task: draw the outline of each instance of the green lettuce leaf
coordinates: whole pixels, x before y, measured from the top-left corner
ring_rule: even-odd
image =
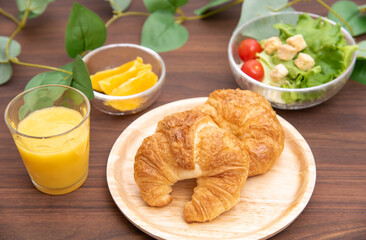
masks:
[[[315,66],[320,66],[320,73],[318,68],[316,71],[316,75],[313,69],[307,72],[297,69],[291,60],[287,62],[278,59],[276,53],[273,57],[273,62],[277,64],[282,63],[288,68],[289,72],[288,78],[291,82],[288,87],[295,88],[303,88],[316,86],[328,82],[342,74],[349,65],[351,61],[353,52],[358,48],[354,46],[347,46],[347,42],[344,37],[339,24],[333,25],[321,18],[314,19],[307,14],[301,14],[296,26],[280,23],[274,25],[275,28],[280,30],[280,39],[285,42],[287,38],[301,33],[307,43],[307,47],[302,52],[309,54],[315,60]]]
[[[286,39],[295,35],[301,34],[307,43],[307,47],[302,52],[310,55],[315,60],[315,66],[311,69],[307,71],[301,70],[294,65],[294,61],[283,61],[278,58],[277,52],[272,56],[267,55],[264,51],[258,55],[260,62],[264,65],[265,73],[264,83],[270,82],[271,85],[278,86],[285,88],[305,88],[317,86],[333,80],[343,73],[351,63],[353,54],[358,46],[349,46],[342,32],[339,24],[333,25],[322,18],[314,19],[307,14],[300,15],[296,26],[290,24],[278,23],[273,26],[280,31],[279,38],[285,43]],[[322,92],[318,92],[314,94],[295,93],[286,93],[282,94],[282,99],[287,103],[299,101],[309,100],[321,97]],[[269,72],[278,64],[284,64],[290,73],[279,83],[275,83],[269,79]],[[298,57],[296,55],[294,59]]]

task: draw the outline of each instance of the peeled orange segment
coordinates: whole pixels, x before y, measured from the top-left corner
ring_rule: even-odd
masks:
[[[112,91],[130,79],[136,77],[139,72],[146,69],[150,69],[151,71],[151,65],[149,64],[145,64],[137,63],[133,66],[127,71],[123,73],[113,76],[110,77],[103,80],[99,81],[99,85],[103,92],[109,95],[113,92]]]
[[[136,65],[136,63],[142,64],[143,62],[142,58],[138,57],[137,56],[136,60],[131,61],[124,64],[118,67],[112,69],[108,69],[103,71],[98,72],[95,74],[90,76],[92,84],[93,89],[101,92],[102,90],[99,84],[99,80],[100,81],[118,74],[125,72],[135,65]]]
[[[105,105],[110,106],[117,110],[122,111],[126,111],[135,109],[139,107],[142,102],[142,99],[138,98],[134,98],[136,99],[120,100],[109,100],[105,102]]]
[[[110,95],[117,96],[124,96],[136,94],[144,91],[150,88],[156,84],[158,78],[156,74],[151,71],[146,71],[142,73],[133,78],[132,78],[113,90]]]
[[[116,68],[105,70],[90,76],[92,81],[93,89],[104,93],[108,95],[117,96],[124,96],[133,95],[144,91],[154,86],[158,80],[158,76],[152,72],[152,68],[151,64],[144,64],[141,57],[137,57],[136,60],[124,64]],[[124,99],[108,100],[104,102],[104,104],[120,111],[132,110],[137,109],[143,104],[146,99],[140,96],[129,99]]]

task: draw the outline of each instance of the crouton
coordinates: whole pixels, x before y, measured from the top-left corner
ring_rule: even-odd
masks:
[[[293,36],[286,39],[286,42],[293,47],[299,52],[306,48],[307,46],[306,42],[301,34],[300,34]]]
[[[277,82],[286,76],[287,76],[288,72],[288,71],[284,64],[278,64],[274,69],[270,72],[270,76],[273,81]]]
[[[263,46],[262,46],[265,52],[270,55],[274,55],[273,54],[282,44],[281,40],[277,37],[272,37],[268,39],[263,43]]]
[[[299,53],[299,54],[296,60],[295,58],[294,64],[300,69],[306,71],[310,70],[315,64],[315,62],[313,58],[309,55],[305,53]]]
[[[295,56],[298,51],[293,47],[287,44],[283,44],[285,45],[281,45],[278,49],[278,55],[279,59],[286,61],[292,60]]]

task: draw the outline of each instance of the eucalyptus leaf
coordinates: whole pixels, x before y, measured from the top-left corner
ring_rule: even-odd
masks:
[[[10,79],[12,75],[13,71],[12,67],[10,63],[0,63],[0,85],[1,85],[5,83],[10,80]]]
[[[180,47],[185,44],[188,39],[189,34],[186,28],[180,24],[176,23],[174,19],[174,14],[167,10],[160,10],[151,14],[145,22],[142,31],[141,40],[141,44],[154,50],[158,52],[164,52],[179,48]]]
[[[294,14],[290,12],[291,13],[285,14],[276,14],[270,15],[257,21],[250,21],[252,22],[246,24],[245,28],[241,30],[242,39],[243,38],[253,38],[258,40],[259,41],[275,36],[279,36],[280,35],[280,31],[274,27],[276,24],[285,22],[294,26],[297,24],[299,18],[299,14]]]
[[[334,3],[331,8],[345,20],[351,27],[353,32],[353,36],[358,36],[364,33],[366,33],[366,15],[362,13],[361,12],[358,6],[358,5],[351,1],[339,1],[335,3]],[[341,26],[349,30],[347,26],[336,16],[333,13],[329,12],[328,17],[330,19],[341,24]]]
[[[29,113],[37,110],[40,109],[53,106],[55,101],[59,99],[65,91],[66,89],[62,88],[52,87],[48,88],[40,88],[25,94],[24,97],[24,104],[20,107],[18,115],[19,120],[21,120]]]
[[[237,28],[252,19],[260,16],[269,15],[267,14],[273,13],[273,10],[277,10],[281,8],[287,4],[289,0],[245,0],[242,5],[241,15],[238,24],[236,28]],[[294,9],[290,7],[285,8],[280,11],[294,11]],[[259,32],[262,29],[258,29]]]
[[[77,106],[81,104],[84,100],[79,94],[74,91],[66,91],[63,97],[65,98],[62,103],[63,106],[67,107],[71,107],[71,105],[75,105]],[[72,72],[74,62],[69,62],[71,63],[66,64],[60,68],[71,72]],[[72,81],[73,77],[72,75],[64,74],[68,76],[67,79],[68,80],[69,78],[71,82]]]
[[[109,0],[111,6],[113,10],[114,10],[118,12],[122,12],[126,10],[129,6],[131,4],[131,0]]]
[[[38,16],[42,14],[46,9],[49,3],[53,2],[55,0],[16,0],[17,7],[19,12],[19,18],[22,18],[30,2],[30,7],[29,5],[30,11],[28,17],[29,18],[33,18]]]
[[[83,92],[90,101],[94,98],[94,94],[92,86],[90,77],[86,66],[81,57],[78,55],[75,59],[75,60],[72,67],[73,77],[73,82],[72,80],[71,86]]]
[[[30,114],[30,107],[28,105],[24,104],[19,108],[18,113],[18,115],[19,121],[23,120],[28,114],[29,112]]]
[[[7,62],[8,60],[7,56],[6,55],[6,47],[9,40],[9,38],[8,37],[0,36],[0,62]],[[10,58],[13,58],[19,55],[21,51],[21,45],[17,42],[18,41],[12,40],[9,46],[9,52]]]
[[[362,59],[366,59],[366,40],[364,40],[360,42],[356,45],[358,45],[357,54],[357,58]]]
[[[203,15],[206,12],[211,8],[215,7],[220,5],[231,1],[232,0],[211,0],[210,3],[209,3],[204,6],[200,8],[195,10],[194,13],[199,16]]]
[[[71,63],[68,63],[62,66],[61,69],[68,70],[66,71],[72,72],[74,62],[69,62]],[[69,74],[66,75],[70,76],[71,80],[72,79],[72,75],[67,75]]]
[[[47,90],[38,90],[35,92],[28,93],[24,98],[24,103],[19,110],[19,120],[23,119],[28,113],[44,107],[48,107],[52,106],[55,101],[64,93],[64,89],[51,89]],[[42,85],[55,84],[69,86],[71,86],[72,79],[72,75],[66,73],[54,71],[50,71],[48,72],[44,72],[37,75],[30,80],[26,85],[25,90]],[[72,63],[68,63],[60,68],[71,71],[72,67]]]
[[[62,106],[70,108],[73,106],[78,106],[84,102],[84,98],[78,93],[74,91],[66,91],[64,95],[63,94],[63,99],[61,103]]]
[[[66,30],[65,39],[66,50],[69,56],[73,58],[87,50],[92,50],[99,47],[103,45],[106,39],[106,28],[101,18],[96,14],[92,11],[77,3],[74,3],[69,18]]]
[[[350,78],[365,85],[366,85],[366,59],[357,59],[355,66]]]
[[[71,80],[70,75],[65,74],[60,72],[52,71],[48,71],[50,72],[44,72],[37,75],[30,80],[27,84],[25,88],[25,90],[38,86],[42,85],[55,84],[70,86],[71,82]]]
[[[145,7],[149,10],[148,11],[152,13],[158,11],[162,10],[166,10],[174,14],[176,11],[176,9],[187,4],[188,2],[188,0],[144,0]]]

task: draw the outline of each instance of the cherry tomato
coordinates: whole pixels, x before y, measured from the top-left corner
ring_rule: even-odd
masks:
[[[257,40],[250,38],[246,39],[244,39],[238,49],[239,56],[244,62],[251,59],[255,59],[256,57],[256,53],[260,53],[262,50],[260,43]]]
[[[254,59],[252,59],[247,61],[246,61],[241,68],[241,70],[249,76],[256,80],[261,81],[263,80],[264,74],[264,70],[262,64],[258,61]]]

